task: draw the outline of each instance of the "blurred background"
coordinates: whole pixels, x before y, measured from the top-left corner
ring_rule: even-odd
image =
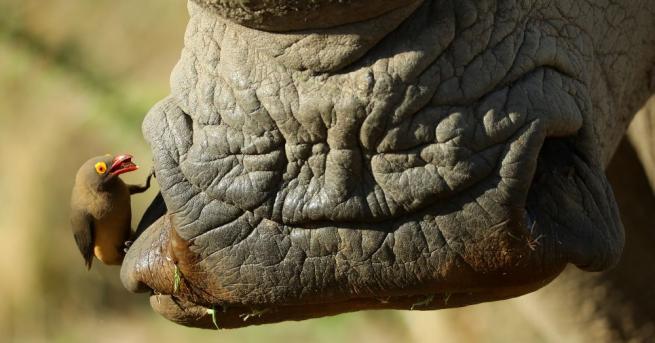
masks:
[[[359,342],[363,341],[390,342],[465,341],[503,342],[509,333],[514,341],[548,341],[548,327],[539,327],[539,312],[521,299],[466,308],[433,312],[388,311],[362,312],[327,318],[218,332],[177,326],[160,317],[150,309],[146,295],[135,295],[124,290],[119,279],[119,268],[95,263],[91,271],[87,271],[70,232],[68,221],[69,195],[77,168],[89,157],[106,153],[130,152],[141,166],[141,170],[124,176],[127,183],[142,183],[151,166],[149,148],[142,138],[140,124],[147,110],[169,92],[169,75],[180,53],[187,16],[184,0],[86,0],[0,0],[0,205],[0,342],[244,342]],[[149,192],[133,197],[133,217],[137,220],[156,191],[154,186]]]

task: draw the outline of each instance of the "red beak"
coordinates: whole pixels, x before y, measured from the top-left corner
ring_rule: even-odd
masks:
[[[111,167],[109,168],[109,172],[112,176],[116,176],[128,172],[133,171],[138,169],[138,166],[131,161],[133,155],[126,154],[122,154],[114,157]]]

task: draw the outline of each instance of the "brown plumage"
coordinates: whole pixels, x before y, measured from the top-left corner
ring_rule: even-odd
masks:
[[[133,156],[125,154],[112,157],[108,155],[91,158],[81,166],[77,173],[71,197],[71,221],[73,234],[78,247],[84,258],[86,267],[90,269],[94,255],[102,262],[109,265],[121,265],[124,255],[124,245],[131,237],[131,214],[130,195],[143,192],[149,188],[151,173],[144,186],[132,185],[126,185],[117,175],[139,169],[131,160]]]

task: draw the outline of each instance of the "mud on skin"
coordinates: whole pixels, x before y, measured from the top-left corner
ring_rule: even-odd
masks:
[[[232,14],[190,3],[190,18],[181,59],[171,75],[172,94],[154,107],[144,120],[143,131],[153,150],[157,175],[168,212],[146,230],[129,251],[120,274],[127,289],[153,291],[166,301],[151,301],[155,309],[173,321],[190,326],[214,327],[204,309],[220,308],[218,321],[229,327],[321,316],[356,310],[380,308],[435,309],[507,298],[535,290],[553,279],[568,262],[588,270],[604,270],[616,262],[623,246],[623,230],[603,168],[631,116],[648,95],[648,71],[653,64],[652,3],[646,1],[602,2],[534,1],[411,1],[381,14],[329,27],[258,30],[221,18]],[[178,268],[183,278],[181,288],[173,293],[172,271]],[[264,17],[257,25],[235,18],[237,22],[256,27],[277,25]]]

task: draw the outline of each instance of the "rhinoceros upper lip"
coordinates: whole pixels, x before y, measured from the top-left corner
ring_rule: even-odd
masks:
[[[258,207],[269,207],[258,214],[281,224],[304,227],[331,223],[337,225],[392,222],[426,210],[452,207],[453,199],[459,198],[472,200],[479,194],[495,189],[507,179],[522,184],[498,201],[500,206],[524,206],[539,148],[549,134],[562,136],[574,134],[583,125],[577,102],[568,90],[578,85],[577,81],[561,75],[558,70],[540,67],[524,75],[521,79],[494,91],[473,105],[462,107],[444,107],[442,117],[432,120],[435,132],[434,140],[408,149],[401,149],[368,155],[360,149],[336,150],[324,143],[310,144],[297,144],[303,151],[293,151],[294,145],[284,140],[279,131],[274,130],[252,140],[249,145],[234,151],[230,145],[207,148],[199,139],[180,162],[181,171],[190,182],[203,191],[206,196],[244,211],[251,211]],[[249,161],[268,165],[273,169],[264,171],[268,178],[248,178],[261,184],[240,181],[239,172],[249,176]],[[522,106],[520,97],[536,88],[528,109]],[[214,127],[209,127],[198,134],[198,138],[213,139],[219,133],[211,133]],[[559,108],[551,108],[551,96],[560,101]],[[511,167],[512,160],[521,161],[522,168]],[[209,164],[208,168],[197,169],[200,163]],[[212,167],[213,162],[231,167]],[[549,89],[549,93],[537,93],[544,88]],[[439,133],[443,124],[445,134]]]
[[[437,132],[436,141],[406,149],[365,155],[360,151],[332,151],[328,146],[318,154],[313,154],[310,158],[323,158],[323,176],[313,174],[310,180],[303,183],[303,163],[308,164],[309,159],[288,161],[301,166],[297,175],[284,182],[276,193],[270,218],[283,224],[305,226],[310,223],[377,223],[399,219],[426,209],[443,207],[455,197],[476,197],[471,194],[496,188],[498,180],[505,178],[521,179],[525,183],[512,197],[519,200],[506,199],[506,205],[519,206],[525,201],[534,166],[527,162],[524,170],[501,171],[509,153],[519,156],[513,159],[528,161],[536,161],[540,143],[551,129],[540,126],[539,122],[553,121],[548,112],[537,105],[534,111],[543,116],[511,113],[511,108],[498,109],[489,104],[491,112],[484,113],[485,100],[481,100],[476,106],[478,112],[465,109],[475,106],[463,107],[445,115],[440,122],[434,124]],[[556,135],[574,134],[582,123],[580,113],[566,113],[558,125],[565,128]],[[480,142],[478,132],[485,132],[488,121],[499,119],[513,121],[504,131],[492,131]],[[542,74],[558,75],[556,71],[538,68],[514,84],[543,78]],[[516,96],[509,87],[494,91],[490,95],[504,94],[506,106],[510,106]],[[440,125],[457,125],[458,121],[463,122],[451,136],[439,136]],[[516,144],[515,140],[528,138],[534,142],[525,147]],[[475,123],[476,127],[465,127],[466,123]],[[328,178],[332,174],[337,175],[336,180]],[[343,158],[338,163],[330,161]]]
[[[435,42],[429,53],[406,55],[394,62],[395,55],[360,59],[342,72],[300,79],[294,70],[265,69],[280,64],[275,55],[257,55],[269,63],[257,64],[261,71],[239,59],[242,55],[226,49],[220,61],[223,77],[208,76],[198,89],[181,84],[173,88],[173,95],[158,114],[150,115],[143,127],[150,126],[154,153],[168,171],[160,177],[162,191],[178,220],[183,238],[188,239],[231,225],[251,227],[269,219],[276,227],[330,229],[345,228],[399,231],[400,226],[420,222],[424,214],[446,222],[435,224],[456,239],[466,227],[487,228],[510,221],[525,230],[525,206],[541,144],[548,137],[574,136],[582,125],[583,113],[589,113],[587,88],[576,75],[575,61],[581,58],[574,49],[563,49],[557,56],[533,51],[534,45],[522,49],[522,32],[497,42],[497,48],[515,56],[510,65],[493,65],[499,70],[478,80],[475,70],[485,70],[484,49],[448,73],[441,69],[449,67],[449,47],[455,44],[454,24],[448,14],[436,13],[445,19],[421,32],[422,39]],[[210,55],[190,53],[180,64],[215,65]],[[197,40],[220,40],[224,32],[208,27],[193,38]],[[384,63],[406,63],[409,57],[417,70],[397,69],[390,74]],[[195,79],[189,68],[177,68],[173,75],[179,79]],[[200,89],[210,107],[192,107]],[[420,173],[432,167],[434,181],[424,181]],[[395,40],[412,33],[400,27]],[[411,44],[402,52],[425,49]],[[226,89],[219,96],[209,94],[217,89]],[[417,124],[403,130],[401,123]],[[533,219],[545,222],[536,211]],[[425,107],[439,110],[419,113]],[[424,114],[423,122],[414,117]],[[407,137],[417,138],[407,144]]]
[[[426,49],[417,42],[403,45],[396,55],[380,57],[372,50],[372,56],[352,63],[347,71],[299,79],[293,70],[265,69],[281,64],[274,51],[250,48],[271,64],[262,64],[263,72],[257,72],[227,48],[219,63],[226,75],[206,77],[203,90],[225,89],[230,96],[215,96],[202,101],[212,102],[211,110],[189,108],[188,119],[194,122],[188,129],[192,142],[181,141],[179,167],[185,179],[203,193],[206,201],[215,201],[229,208],[228,222],[243,212],[257,210],[260,215],[282,224],[303,226],[313,223],[379,223],[395,220],[430,207],[438,207],[458,196],[468,197],[467,191],[494,177],[515,177],[517,173],[531,174],[532,170],[500,175],[500,161],[521,131],[540,125],[539,130],[559,132],[537,132],[532,136],[573,135],[582,123],[577,109],[558,125],[551,124],[559,118],[553,112],[570,111],[571,93],[580,93],[570,66],[576,52],[565,50],[555,56],[533,52],[533,46],[522,47],[523,38],[520,30],[500,41],[493,40],[494,47],[516,55],[511,64],[494,66],[500,71],[476,80],[475,70],[485,70],[485,49],[454,67],[447,57],[454,53],[449,47],[455,45],[455,22],[450,14],[437,11],[431,7],[425,10],[438,18],[418,34],[425,41],[434,41],[428,52],[411,54]],[[223,32],[209,27],[193,37],[197,40],[221,39]],[[184,62],[210,66],[217,62],[204,54],[191,54],[193,59]],[[181,87],[173,90],[176,99],[197,99],[191,88]],[[393,39],[401,39],[417,33],[401,25]],[[520,152],[518,146],[512,153],[535,160],[537,151]],[[173,73],[182,78],[194,79],[184,67]],[[246,88],[248,92],[247,101],[235,102],[234,95],[242,93]],[[390,72],[384,63],[411,65]],[[526,184],[519,197],[526,197],[529,180],[523,180]],[[562,78],[551,82],[543,79],[550,74]],[[403,131],[402,123],[418,124]],[[553,99],[566,108],[552,108]],[[510,95],[521,82],[526,86]],[[563,99],[548,98],[555,92]],[[504,116],[507,123],[494,124]],[[407,137],[420,137],[408,144]],[[494,102],[493,95],[506,99]],[[198,14],[209,22],[214,18]],[[493,189],[494,179],[485,189]],[[564,81],[566,89],[557,89]],[[475,141],[481,135],[486,141]],[[310,99],[301,106],[301,99]],[[423,121],[415,119],[424,114]],[[543,106],[534,105],[541,100]]]

